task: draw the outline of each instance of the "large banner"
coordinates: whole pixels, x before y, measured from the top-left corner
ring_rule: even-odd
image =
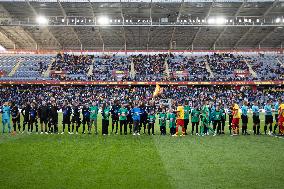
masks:
[[[6,71],[2,70],[0,70],[0,77],[2,77],[6,75]]]
[[[123,77],[127,77],[128,75],[128,71],[114,70],[112,72],[113,77],[120,79]]]
[[[234,75],[237,77],[245,77],[250,75],[250,72],[247,70],[243,70],[237,69],[234,71]]]
[[[172,74],[174,77],[188,77],[189,76],[189,72],[186,70],[182,70],[184,71],[173,71]]]
[[[54,77],[58,75],[63,76],[64,76],[68,73],[65,71],[57,71],[54,70],[50,71],[50,77]]]
[[[284,81],[240,81],[218,82],[205,82],[207,81],[197,82],[193,81],[193,82],[188,81],[178,82],[165,81],[163,82],[150,82],[128,81],[115,81],[117,82],[109,81],[69,81],[47,80],[0,80],[0,85],[117,85],[115,86],[120,85],[122,86],[127,85],[150,85],[154,86],[157,84],[162,85],[183,86],[204,85],[218,85],[243,86],[247,86],[268,85],[276,85],[280,86],[284,84]]]

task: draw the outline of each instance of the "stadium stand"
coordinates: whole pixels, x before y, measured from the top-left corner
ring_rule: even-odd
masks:
[[[252,69],[257,73],[258,79],[259,80],[282,80],[284,79],[283,72],[284,74],[284,69],[282,65],[278,61],[276,56],[252,56],[247,58],[251,61],[248,62],[252,65]]]
[[[160,81],[165,80],[166,76],[165,69],[165,60],[166,62],[168,56],[167,54],[163,54],[147,55],[140,54],[138,55],[134,55],[129,58],[132,59],[134,64],[134,68],[136,72],[135,79],[133,80],[140,81]]]
[[[209,78],[210,74],[206,68],[205,61],[202,56],[196,57],[190,57],[181,55],[179,56],[173,56],[173,54],[169,60],[169,64],[171,75],[171,80],[179,81],[180,80],[184,81],[184,80],[188,81],[191,80],[196,81],[200,81],[209,80]]]
[[[18,57],[16,56],[0,56],[0,70],[2,74],[3,72],[3,76],[5,76],[9,74],[15,66],[17,63],[17,61]]]
[[[146,54],[124,55],[108,55],[104,54],[98,55],[75,55],[71,53],[65,53],[54,55],[14,55],[0,56],[0,68],[2,75],[1,80],[6,80],[10,79],[15,80],[41,80],[84,81],[255,81],[278,80],[283,80],[283,56],[256,54],[246,55],[222,53],[209,53],[200,55],[167,54],[169,53],[148,55]]]

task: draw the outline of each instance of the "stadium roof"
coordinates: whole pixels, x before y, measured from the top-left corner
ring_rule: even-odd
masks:
[[[117,0],[46,0],[23,0],[9,1],[0,1],[0,44],[8,49],[23,49],[27,50],[44,49],[58,49],[95,50],[110,49],[117,50],[154,49],[158,50],[167,49],[227,49],[250,48],[280,48],[284,42],[284,0],[271,1],[267,0],[260,1],[252,0],[198,0]]]

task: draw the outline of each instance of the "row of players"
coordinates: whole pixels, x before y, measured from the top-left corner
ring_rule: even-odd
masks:
[[[235,135],[239,134],[239,120],[242,119],[242,134],[247,135],[248,113],[249,106],[244,101],[240,111],[239,107],[235,102],[226,112],[223,106],[210,104],[205,100],[202,105],[195,105],[191,107],[189,102],[184,105],[180,103],[175,109],[171,109],[167,112],[163,106],[156,108],[152,100],[146,107],[143,103],[134,102],[133,105],[129,104],[124,104],[120,105],[116,100],[112,106],[107,103],[102,104],[101,108],[102,120],[102,134],[107,135],[108,131],[110,115],[112,119],[112,132],[118,133],[118,129],[120,126],[120,134],[127,134],[128,127],[131,134],[133,129],[133,135],[139,135],[143,127],[145,134],[147,129],[149,134],[155,135],[154,128],[157,113],[158,117],[161,135],[166,135],[166,130],[167,120],[170,130],[170,134],[176,136],[178,133],[179,126],[182,127],[182,136],[187,135],[187,131],[189,123],[189,119],[191,116],[192,129],[190,134],[202,135],[209,134],[209,131],[212,131],[213,135],[220,134],[224,134],[226,118],[227,113],[229,116],[229,133]],[[10,115],[12,116],[12,120],[14,132],[18,129],[21,133],[20,118],[20,113],[24,117],[22,131],[24,133],[28,124],[28,133],[32,133],[35,125],[36,134],[39,132],[38,123],[38,118],[41,128],[41,134],[46,133],[58,133],[58,112],[61,108],[63,115],[63,129],[61,133],[63,135],[67,124],[69,134],[74,134],[74,128],[76,135],[82,123],[83,129],[82,133],[84,134],[87,126],[88,133],[91,133],[93,125],[95,134],[98,134],[97,121],[97,116],[99,112],[99,105],[94,101],[91,106],[85,105],[80,109],[77,103],[70,104],[68,101],[64,101],[63,105],[59,108],[54,98],[51,98],[49,103],[43,102],[38,105],[35,101],[31,103],[27,102],[22,108],[20,112],[18,107],[7,102],[2,106],[2,112],[3,134],[5,131],[5,126],[8,125],[9,132],[11,132],[10,121]],[[265,121],[264,130],[265,134],[274,134],[279,122],[279,133],[283,134],[284,107],[280,98],[276,103],[272,104],[270,99],[264,107],[265,113]],[[254,134],[260,135],[260,123],[258,102],[256,100],[251,108],[253,113],[253,128]],[[274,111],[276,123],[273,128],[273,113]],[[80,112],[82,112],[82,122],[80,118]]]

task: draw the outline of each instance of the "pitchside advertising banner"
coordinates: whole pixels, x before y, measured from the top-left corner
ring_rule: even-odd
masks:
[[[164,82],[140,82],[132,81],[134,82],[125,81],[111,82],[113,81],[107,82],[109,81],[68,81],[46,80],[40,80],[42,81],[36,80],[0,80],[0,85],[119,85],[123,86],[128,85],[153,85],[160,84],[158,85],[178,86],[184,86],[205,85],[220,85],[241,86],[249,86],[270,85],[277,85],[282,86],[284,83],[284,81],[240,81],[220,82],[189,82],[191,81],[177,82],[166,81]]]

